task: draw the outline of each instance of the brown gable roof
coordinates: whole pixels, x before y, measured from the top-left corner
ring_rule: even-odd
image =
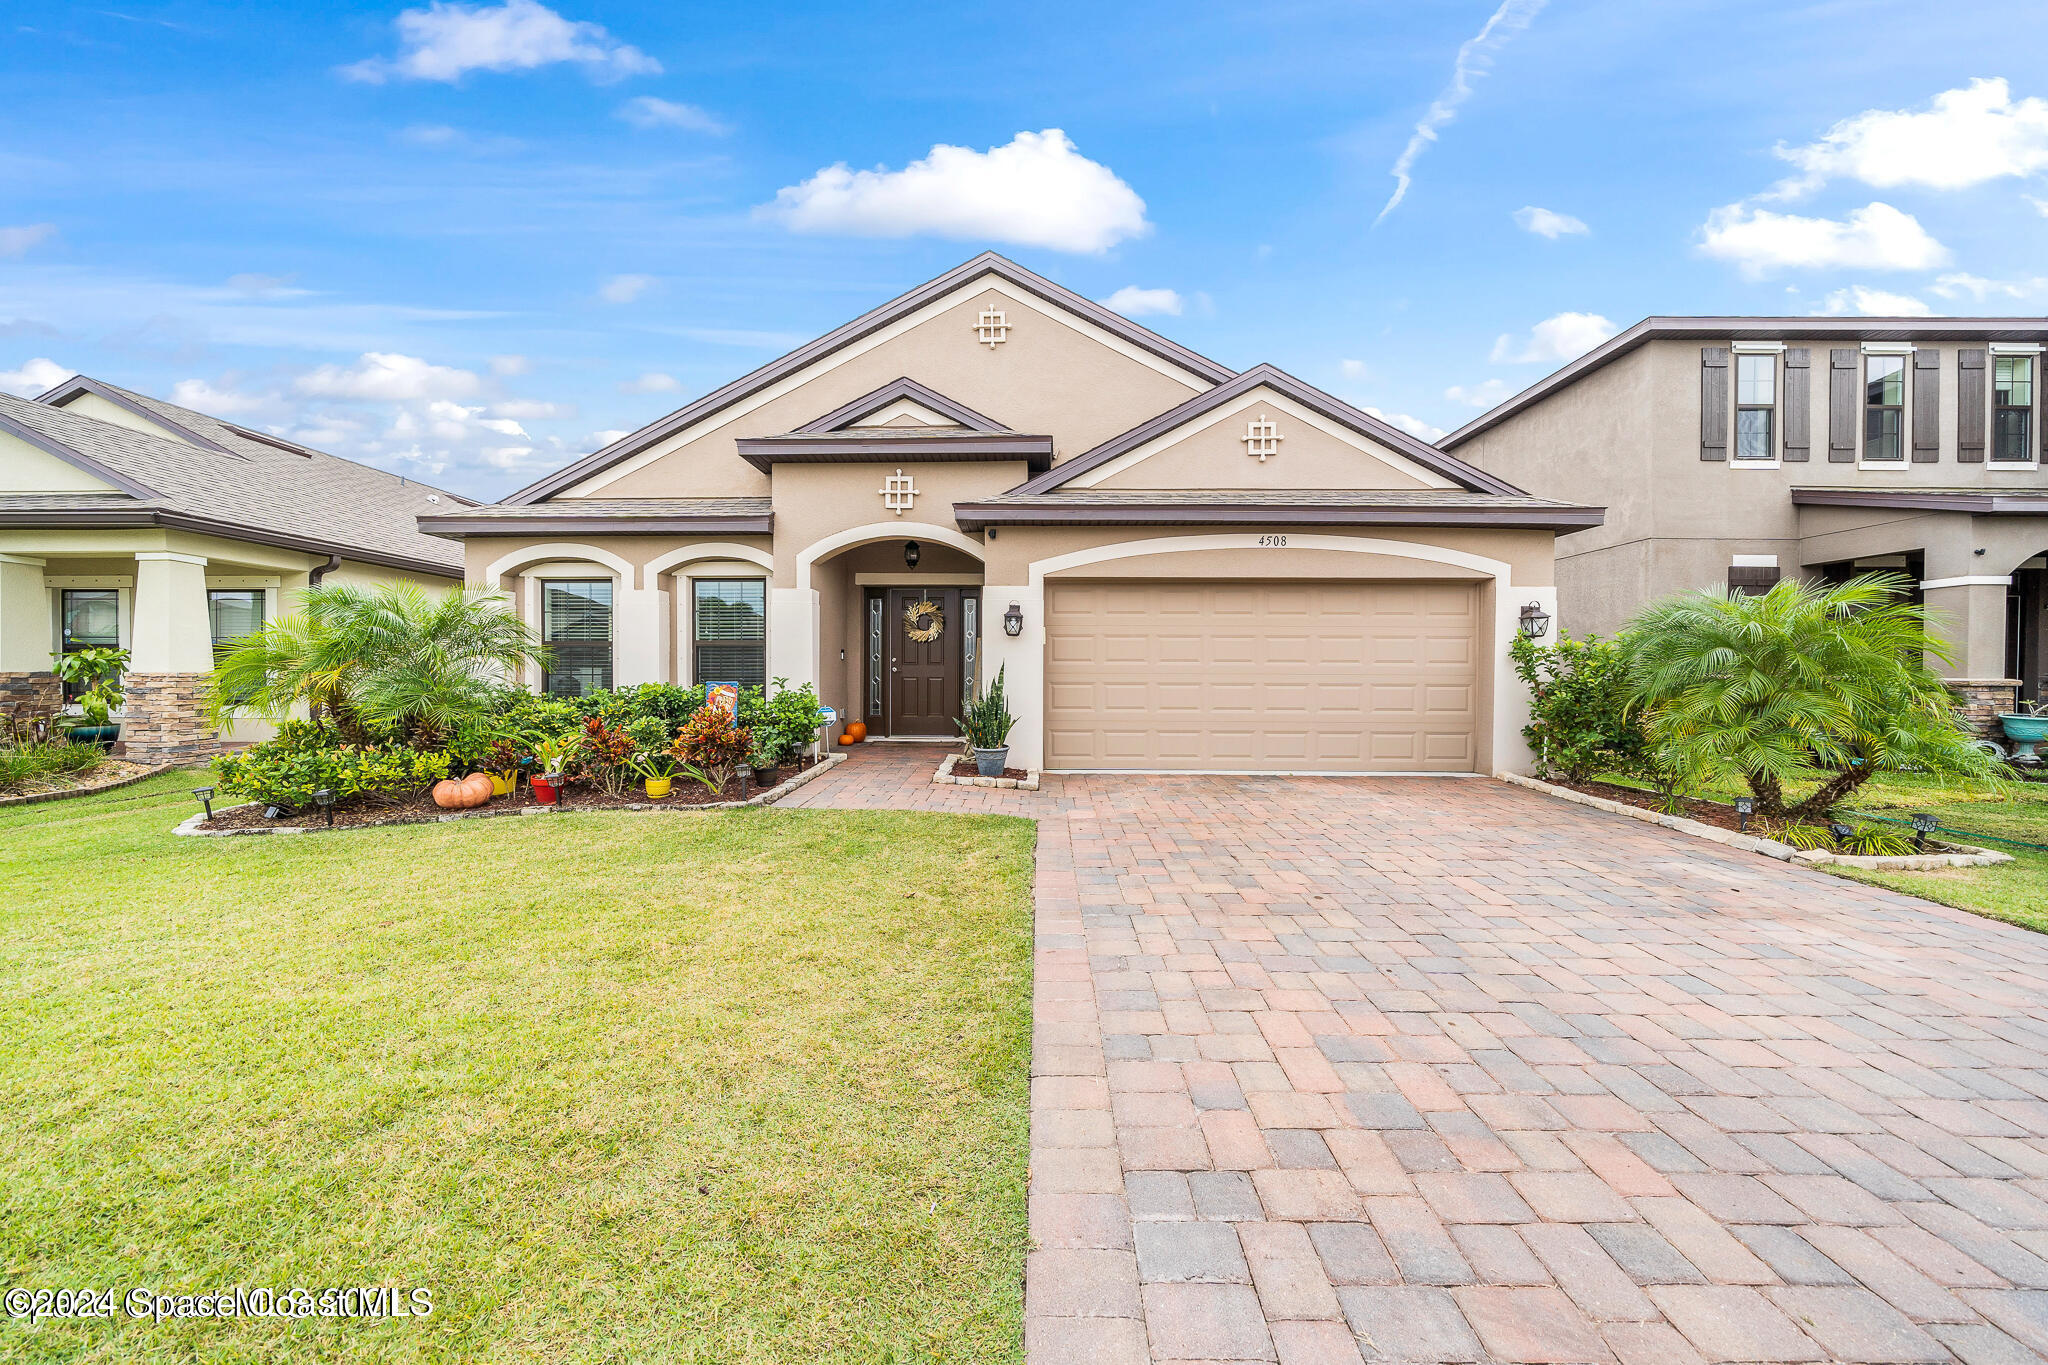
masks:
[[[986,252],[607,446],[527,486],[502,501],[513,506],[541,501],[629,458],[661,440],[827,356],[983,276],[991,274],[1072,313],[1181,368],[1217,384],[1230,378],[1232,370],[1129,320],[993,252]]]
[[[967,532],[1002,525],[1107,525],[1270,524],[1296,526],[1483,526],[1498,529],[1538,529],[1564,533],[1600,525],[1605,510],[1521,495],[1478,493],[1463,489],[1364,490],[1068,489],[1045,493],[1008,492],[983,501],[955,503],[953,513]]]
[[[1008,427],[906,376],[891,381],[814,420],[796,428],[794,434],[811,434],[832,432],[854,426],[858,419],[899,400],[909,399],[975,432],[1009,432]]]
[[[1015,493],[1047,493],[1255,388],[1265,386],[1283,394],[1315,412],[1384,445],[1473,492],[1524,497],[1523,490],[1443,452],[1269,364],[1259,365],[1018,486]]]
[[[1657,339],[1749,341],[1793,340],[1836,341],[1972,340],[1986,342],[2048,340],[2048,318],[2004,317],[1700,317],[1649,316],[1439,440],[1436,446],[1445,452],[1648,342]]]

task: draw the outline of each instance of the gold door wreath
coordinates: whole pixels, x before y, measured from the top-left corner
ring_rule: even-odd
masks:
[[[928,598],[911,605],[905,610],[903,619],[907,637],[913,642],[924,643],[936,640],[942,633],[944,622],[942,609]]]

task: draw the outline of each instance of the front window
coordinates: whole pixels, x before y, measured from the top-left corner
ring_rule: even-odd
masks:
[[[2032,439],[2034,360],[2031,356],[1997,356],[1994,360],[1993,389],[1993,426],[1990,459],[2003,462],[2031,462],[2033,458]]]
[[[766,685],[765,629],[765,579],[699,579],[693,581],[693,639],[694,681],[699,684],[732,682],[747,687]]]
[[[542,582],[542,638],[551,661],[544,675],[543,690],[550,695],[574,697],[611,688],[613,675],[613,583],[609,580],[570,581],[550,580]]]
[[[61,651],[68,655],[89,648],[119,648],[118,619],[119,593],[113,589],[63,589],[61,596]],[[74,701],[90,684],[66,683],[64,689],[65,701]]]
[[[213,655],[217,666],[237,642],[262,628],[266,594],[260,589],[248,590],[208,590],[208,605]]]
[[[1735,456],[1736,460],[1771,461],[1777,459],[1775,423],[1777,357],[1770,354],[1742,354],[1737,356],[1737,394]]]
[[[1898,462],[1904,459],[1905,358],[1897,355],[1872,355],[1865,358],[1865,426],[1864,459],[1873,462]]]

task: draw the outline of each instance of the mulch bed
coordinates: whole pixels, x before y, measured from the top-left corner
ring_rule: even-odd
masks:
[[[1544,779],[1553,785],[1648,810],[1662,812],[1656,796],[1644,790],[1601,782],[1577,782],[1559,776]],[[1695,798],[1682,798],[1682,809],[1673,813],[1703,823],[1734,831],[1759,834],[1754,816],[1749,831],[1741,831],[1741,818],[1731,805]]]
[[[497,797],[467,812],[444,810],[435,805],[428,790],[400,800],[362,797],[333,807],[334,828],[433,822],[448,815],[546,807],[533,798],[531,787],[522,783],[513,795]],[[615,798],[589,785],[571,785],[563,794],[557,808],[571,810],[618,809],[647,806],[682,807],[748,800],[765,790],[743,774],[732,779],[721,793],[712,793],[700,783],[679,777],[672,785],[669,797],[651,801],[637,782],[625,797]],[[217,812],[212,820],[200,822],[195,828],[206,831],[266,828],[326,829],[326,815],[317,807],[266,820],[262,805],[250,805]],[[787,764],[778,770],[778,781],[786,781],[817,764],[807,756],[799,763]]]

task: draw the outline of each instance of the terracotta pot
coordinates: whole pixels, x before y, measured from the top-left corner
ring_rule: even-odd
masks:
[[[437,807],[444,809],[460,809],[466,798],[460,783],[453,780],[444,779],[434,784],[430,794]]]
[[[863,741],[867,735],[867,728],[862,721],[852,721],[845,726],[846,742],[855,743]]]

